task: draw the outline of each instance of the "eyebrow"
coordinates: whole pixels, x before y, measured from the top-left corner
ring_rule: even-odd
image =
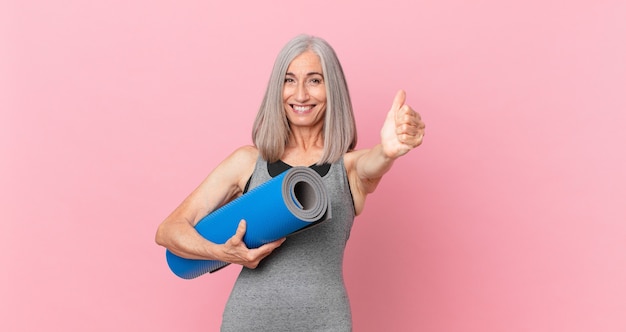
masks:
[[[310,72],[305,76],[308,76],[319,75],[323,77],[323,74],[318,72]],[[295,74],[291,72],[287,72],[286,75],[296,76]]]

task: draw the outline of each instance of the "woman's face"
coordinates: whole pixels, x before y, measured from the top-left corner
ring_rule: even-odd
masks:
[[[310,51],[306,51],[295,58],[290,64],[285,75],[283,94],[284,109],[291,126],[309,126],[322,125],[326,108],[326,89],[320,59],[316,54]]]

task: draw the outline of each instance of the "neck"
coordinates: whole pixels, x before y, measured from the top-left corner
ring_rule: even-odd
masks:
[[[324,145],[324,140],[321,133],[321,129],[314,130],[313,128],[302,129],[292,128],[290,135],[289,140],[282,158],[284,162],[294,166],[308,166],[317,162],[322,156]]]
[[[288,145],[289,149],[297,149],[305,152],[311,149],[323,148],[324,144],[324,141],[322,133],[322,126],[315,128],[308,128],[292,127],[291,130]]]

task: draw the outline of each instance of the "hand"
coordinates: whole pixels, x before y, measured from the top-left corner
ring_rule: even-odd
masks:
[[[391,108],[388,113],[381,132],[381,142],[385,156],[394,159],[399,157],[405,154],[422,143],[425,131],[425,125],[422,121],[420,115],[409,106],[405,104],[406,94],[403,90],[399,90],[395,97]]]
[[[231,263],[242,265],[248,268],[253,269],[257,267],[261,260],[265,258],[285,241],[285,237],[276,241],[268,243],[256,249],[249,249],[243,241],[246,230],[246,222],[242,219],[239,224],[237,229],[235,235],[228,240],[222,246],[224,258],[219,260]]]

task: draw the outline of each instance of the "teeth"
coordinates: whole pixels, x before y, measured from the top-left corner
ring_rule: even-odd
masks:
[[[309,110],[313,107],[309,106],[298,106],[294,105],[293,108],[296,111],[300,112],[304,112]]]

